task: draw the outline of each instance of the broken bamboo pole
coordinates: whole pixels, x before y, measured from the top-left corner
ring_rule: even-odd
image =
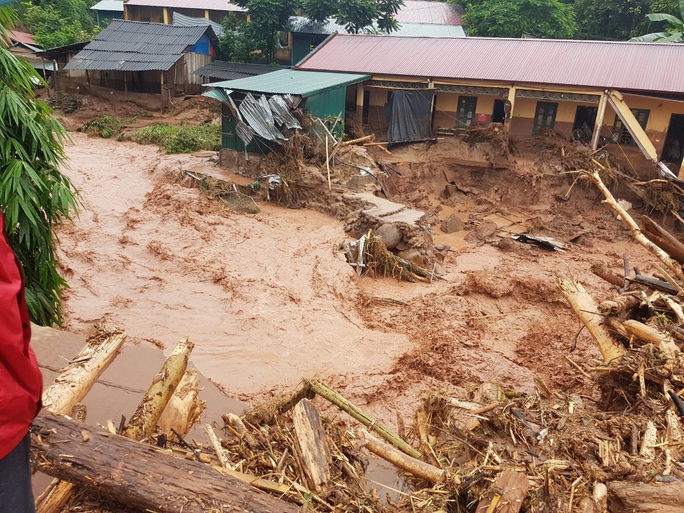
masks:
[[[559,277],[558,282],[558,286],[570,304],[574,312],[590,333],[597,342],[605,363],[607,363],[622,356],[627,352],[626,348],[614,339],[603,323],[602,318],[598,310],[598,306],[594,300],[587,292],[581,284]]]
[[[376,135],[372,134],[370,135],[364,136],[359,138],[341,142],[339,146],[346,146],[363,143],[370,142],[374,141]]]
[[[382,424],[378,422],[333,390],[324,385],[317,380],[305,380],[315,393],[329,401],[347,413],[403,452],[415,458],[420,458],[422,454]]]
[[[126,437],[136,440],[141,440],[150,436],[153,432],[162,413],[185,373],[190,353],[195,345],[187,337],[178,343],[174,350],[162,367],[161,371],[154,377],[151,385],[123,433]]]
[[[416,476],[432,483],[439,483],[447,476],[445,471],[416,458],[409,456],[396,448],[374,437],[368,431],[361,429],[362,441],[362,446],[367,448],[371,452],[391,463],[397,467]]]
[[[602,193],[605,198],[604,202],[608,204],[621,218],[627,225],[632,233],[633,237],[649,251],[656,256],[679,278],[684,278],[684,273],[680,264],[657,245],[647,238],[630,215],[618,203],[603,182],[597,172],[587,174]]]
[[[40,472],[68,480],[103,497],[137,510],[165,513],[205,513],[209,511],[239,511],[245,513],[297,513],[297,507],[255,489],[244,482],[218,472],[211,466],[192,460],[176,458],[154,446],[137,442],[105,431],[44,412],[35,419],[33,424],[42,437],[32,446],[33,460]],[[87,442],[81,434],[85,429],[89,434]]]

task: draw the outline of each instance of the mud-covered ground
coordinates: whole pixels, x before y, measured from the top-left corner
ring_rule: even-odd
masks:
[[[192,356],[195,366],[231,396],[252,402],[293,391],[302,377],[318,377],[386,423],[395,426],[397,414],[409,421],[416,401],[426,389],[456,391],[487,380],[502,383],[506,389],[531,392],[541,378],[548,386],[592,396],[591,384],[565,358],[585,362],[600,357],[555,284],[559,273],[579,280],[599,299],[609,295],[609,285],[590,273],[590,265],[599,262],[620,273],[625,252],[647,274],[649,258],[592,187],[576,184],[568,200],[561,199],[572,183],[572,175],[562,174],[557,149],[538,141],[505,157],[506,167],[497,170],[467,163],[494,160],[489,144],[471,145],[455,136],[394,149],[390,155],[368,146],[368,152],[402,172],[389,175],[386,184],[392,200],[425,211],[434,242],[451,246],[442,265],[444,278],[428,284],[358,277],[335,248],[350,236],[344,232],[345,220],[308,209],[289,209],[261,202],[259,214],[237,213],[212,202],[188,179],[178,180],[183,171],[195,171],[247,184],[253,179],[235,175],[251,167],[236,153],[220,167],[206,155],[163,155],[156,148],[73,133],[65,171],[79,190],[82,203],[79,217],[59,229],[61,267],[71,288],[65,293],[65,330],[83,334],[102,317],[127,330],[129,343],[155,344],[167,353],[186,335],[197,344]],[[565,252],[553,252],[512,240],[508,235],[523,231],[571,242]],[[464,231],[442,234],[440,223],[453,213],[464,222]],[[308,202],[326,211],[326,201]]]

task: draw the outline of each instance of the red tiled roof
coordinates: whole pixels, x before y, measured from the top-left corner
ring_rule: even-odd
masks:
[[[166,7],[171,9],[175,8],[196,9],[204,9],[220,11],[246,11],[241,7],[231,3],[226,0],[124,0],[124,5],[137,6],[162,7]]]
[[[414,37],[336,34],[298,65],[296,69],[420,77],[436,79],[440,78],[497,81],[505,83],[527,83],[578,86],[659,92],[684,93],[684,45],[676,43],[647,43],[562,40],[485,38],[418,38]]]
[[[26,44],[34,46],[41,46],[33,39],[33,35],[25,32],[17,31],[8,31],[8,34],[10,41],[15,42]]]
[[[461,18],[457,6],[451,3],[420,0],[405,0],[404,6],[402,6],[395,17],[399,23],[437,24],[448,25],[461,25]]]

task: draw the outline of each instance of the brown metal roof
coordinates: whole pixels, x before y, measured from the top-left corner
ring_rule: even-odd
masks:
[[[7,33],[9,40],[13,42],[17,42],[34,46],[39,46],[34,39],[33,35],[25,32],[8,30]]]
[[[458,7],[454,4],[442,2],[419,0],[405,0],[404,5],[400,8],[395,17],[399,23],[405,23],[434,24],[449,25],[461,25],[461,19]]]
[[[176,8],[195,9],[204,9],[220,11],[246,11],[241,7],[231,3],[226,0],[126,0],[124,5],[135,6],[164,7],[172,9]]]
[[[684,93],[684,44],[527,39],[477,38],[417,38],[413,37],[336,34],[298,65],[296,69],[409,76],[436,79],[440,78],[495,81],[507,83],[525,83],[566,85],[657,92]]]

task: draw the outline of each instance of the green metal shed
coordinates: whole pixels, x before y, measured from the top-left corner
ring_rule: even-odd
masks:
[[[364,74],[332,73],[323,72],[301,71],[286,69],[247,78],[211,83],[206,86],[215,88],[203,94],[225,102],[231,94],[239,108],[240,96],[249,93],[255,96],[260,95],[286,95],[299,96],[302,100],[300,106],[312,115],[320,118],[337,117],[341,112],[344,119],[346,96],[346,90],[348,86],[370,79],[372,75]],[[225,103],[222,110],[222,147],[244,151],[245,145],[235,132],[236,123]],[[263,147],[251,142],[246,149],[253,152],[263,152]]]

